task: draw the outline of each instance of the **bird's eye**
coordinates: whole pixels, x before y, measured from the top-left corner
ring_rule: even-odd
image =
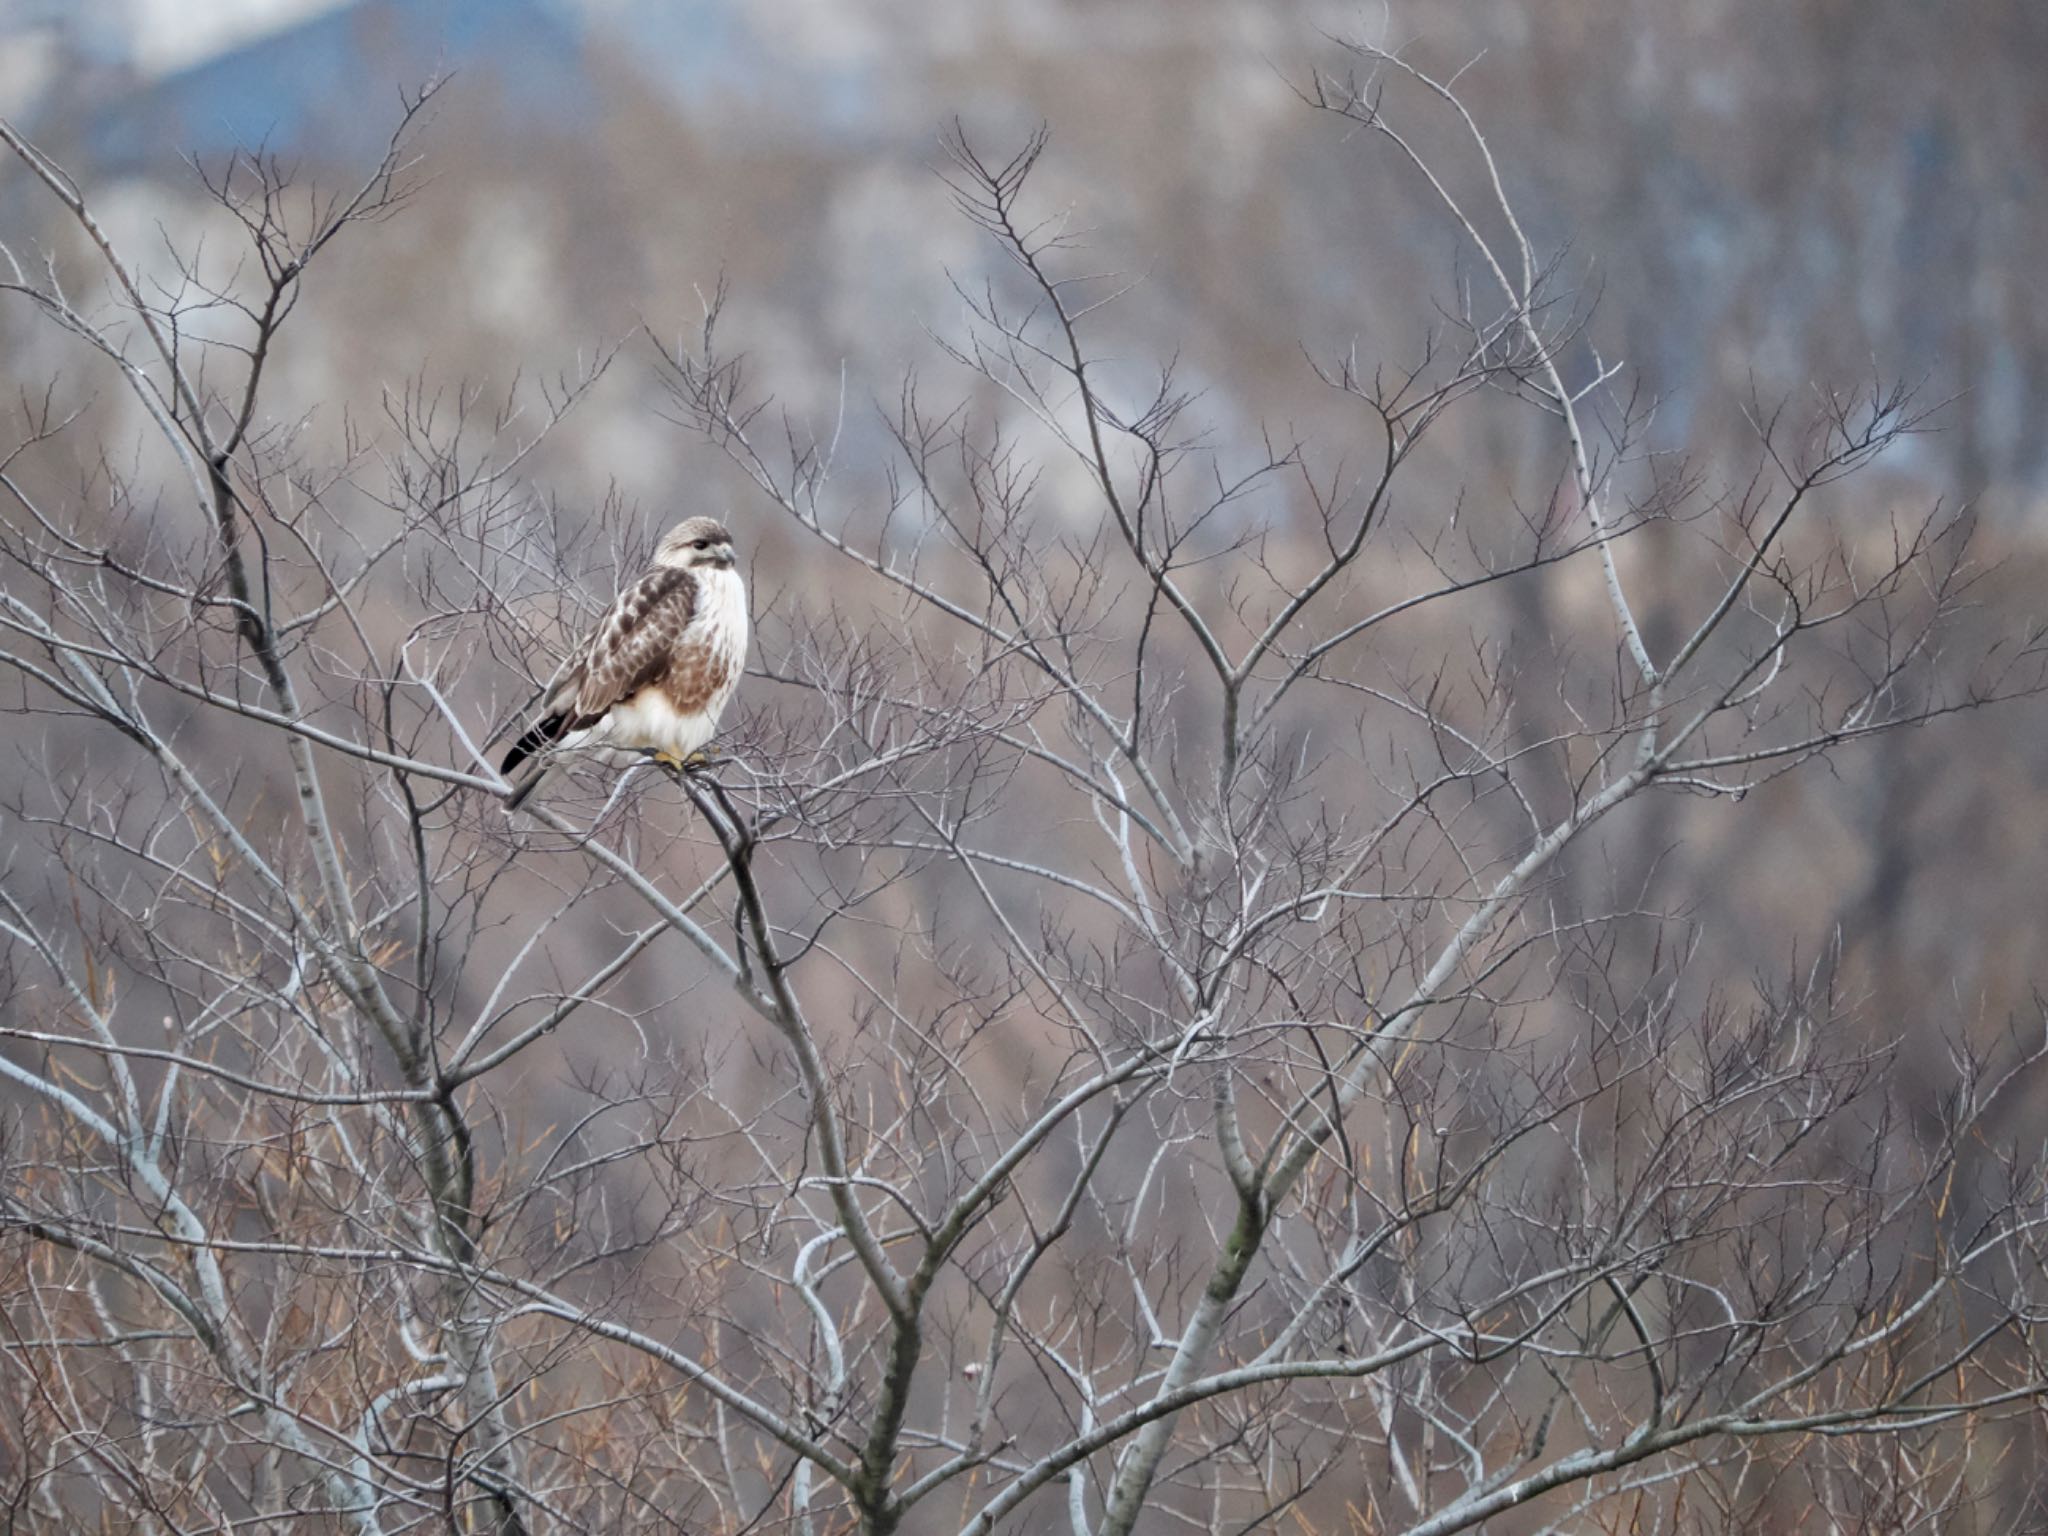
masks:
[[[694,540],[693,547],[699,550],[707,549],[709,540],[703,539]]]

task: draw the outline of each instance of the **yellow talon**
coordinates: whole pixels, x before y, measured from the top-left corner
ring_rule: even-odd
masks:
[[[679,771],[685,766],[684,761],[671,752],[664,750],[659,750],[654,755],[655,762],[673,771]]]

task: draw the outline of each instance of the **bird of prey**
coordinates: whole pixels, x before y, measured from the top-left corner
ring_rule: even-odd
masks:
[[[508,779],[525,764],[505,803],[508,812],[520,806],[552,771],[562,752],[584,748],[647,752],[681,767],[709,741],[741,675],[748,637],[747,602],[730,535],[715,518],[688,518],[663,535],[647,572],[621,590],[598,629],[579,647],[547,694],[539,718],[517,739],[500,768]]]

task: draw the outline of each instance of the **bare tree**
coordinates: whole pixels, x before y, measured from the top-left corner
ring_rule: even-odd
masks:
[[[412,195],[414,99],[383,162],[348,194],[317,198],[266,157],[238,157],[208,183],[244,246],[225,272],[186,251],[170,284],[147,281],[105,235],[82,188],[11,128],[0,138],[73,222],[77,250],[8,262],[4,291],[74,337],[155,436],[150,454],[100,446],[98,409],[27,400],[5,460],[0,631],[24,773],[8,808],[4,1338],[0,1459],[11,1518],[29,1530],[1027,1530],[1373,1530],[1738,1528],[1795,1497],[1838,1530],[2032,1529],[2043,1395],[2043,1171],[2008,1119],[2048,1051],[2038,1021],[1954,1050],[1946,1080],[1915,1096],[1893,1072],[1902,1022],[1832,992],[1824,963],[1773,989],[1692,968],[1695,933],[1625,853],[1638,806],[1675,794],[1724,801],[1875,734],[2039,690],[2039,648],[2027,634],[1964,658],[1946,644],[1974,580],[1953,515],[1874,522],[1844,481],[1925,420],[1887,385],[1754,414],[1756,469],[1724,490],[1645,451],[1649,411],[1586,346],[1572,296],[1523,231],[1488,143],[1450,85],[1364,46],[1302,92],[1433,199],[1466,273],[1415,357],[1318,356],[1359,435],[1340,458],[1275,435],[1248,462],[1210,441],[1170,367],[1141,390],[1094,342],[1118,291],[1028,196],[1043,137],[1002,159],[948,136],[946,178],[1001,260],[957,285],[961,325],[938,343],[982,404],[933,406],[913,380],[888,416],[896,454],[882,505],[842,498],[834,444],[754,396],[709,304],[697,342],[659,355],[675,408],[817,552],[819,581],[764,582],[757,663],[720,762],[691,774],[607,770],[508,823],[491,751],[635,546],[620,508],[561,534],[522,494],[522,465],[610,361],[502,404],[399,391],[329,459],[267,400],[284,327],[323,252]],[[1534,413],[1557,473],[1537,506],[1446,499],[1428,461],[1448,422],[1495,409]],[[1499,594],[1591,577],[1555,675],[1531,667]],[[1638,546],[1653,532],[1687,562],[1653,604]]]

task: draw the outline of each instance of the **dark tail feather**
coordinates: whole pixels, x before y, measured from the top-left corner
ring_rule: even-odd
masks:
[[[545,717],[533,725],[516,740],[501,764],[500,772],[509,779],[515,769],[533,759],[565,734],[567,723],[566,713],[556,713]],[[515,810],[536,790],[547,775],[547,765],[536,761],[514,788],[504,804],[508,813]]]
[[[543,760],[532,764],[522,779],[515,785],[505,801],[505,810],[508,815],[520,808],[550,775],[550,765]]]
[[[516,740],[501,764],[500,773],[507,776],[522,762],[530,758],[563,736],[567,722],[565,713],[557,713],[545,717],[533,725]]]

